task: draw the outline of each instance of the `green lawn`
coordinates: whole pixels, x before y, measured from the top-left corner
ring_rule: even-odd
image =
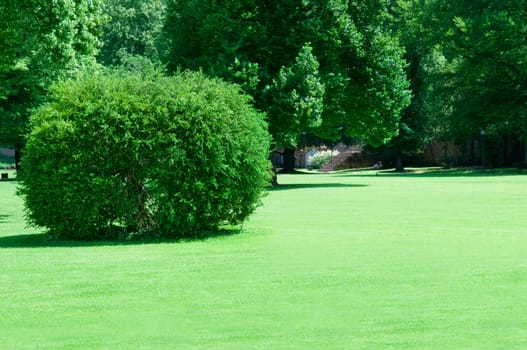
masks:
[[[243,233],[194,242],[134,244],[87,244],[49,241],[23,225],[21,200],[15,196],[16,182],[0,182],[0,349],[350,349],[525,349],[527,345],[527,176],[512,172],[464,174],[458,172],[402,176],[369,172],[279,176],[282,186],[270,192],[259,209],[244,226]]]

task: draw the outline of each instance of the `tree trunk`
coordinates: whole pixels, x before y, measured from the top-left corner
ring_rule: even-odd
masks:
[[[404,172],[403,157],[401,152],[399,151],[398,150],[396,157],[396,163],[395,168],[396,172]]]
[[[475,146],[475,142],[473,139],[471,142],[470,160],[470,164],[476,164],[476,157]]]
[[[270,153],[270,161],[272,165],[272,177],[271,182],[272,186],[277,186],[278,182],[277,178],[278,168],[282,166],[282,160],[281,162],[282,157],[281,153],[276,150]]]
[[[272,176],[271,183],[273,187],[276,186],[278,186],[277,172],[277,168],[274,166],[273,165],[272,172],[273,173]]]
[[[293,148],[285,148],[283,154],[283,167],[282,172],[285,173],[293,173],[295,169],[295,149]]]
[[[22,147],[19,145],[15,145],[15,164],[15,168],[18,172],[20,169],[21,151],[21,149]]]
[[[432,164],[435,164],[436,163],[435,154],[434,156],[434,151],[432,143],[430,143],[428,147],[429,148],[430,156],[430,160]]]

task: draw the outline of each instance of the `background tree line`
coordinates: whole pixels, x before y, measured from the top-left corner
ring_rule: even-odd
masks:
[[[255,106],[266,113],[274,147],[284,147],[290,169],[292,149],[304,143],[333,142],[346,139],[382,147],[383,153],[392,155],[401,169],[403,156],[421,149],[432,140],[478,140],[483,128],[495,152],[504,154],[503,163],[508,164],[518,159],[505,159],[511,139],[524,146],[527,133],[526,100],[526,74],[527,0],[499,0],[455,1],[435,0],[309,0],[295,1],[273,0],[186,1],[172,0],[88,0],[59,1],[23,0],[15,2],[0,0],[0,44],[3,54],[0,58],[0,143],[22,149],[29,113],[46,99],[46,90],[55,81],[69,78],[85,67],[96,65],[121,65],[133,56],[143,56],[166,65],[169,72],[188,69],[195,70],[239,84],[252,98]],[[516,153],[524,163],[527,151]]]

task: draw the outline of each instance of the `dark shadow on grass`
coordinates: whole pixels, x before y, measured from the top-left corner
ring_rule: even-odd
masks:
[[[78,240],[69,240],[57,239],[46,233],[36,234],[16,235],[0,237],[0,249],[5,248],[63,248],[86,247],[109,246],[119,246],[140,245],[155,244],[180,243],[200,241],[236,235],[243,232],[241,228],[230,228],[228,229],[220,229],[203,234],[198,236],[178,239],[172,238],[158,238],[154,239],[150,238],[137,238],[118,240],[92,240],[88,241]]]
[[[398,172],[392,169],[385,170],[381,170],[374,172],[370,171],[362,175],[357,171],[344,172],[335,176],[349,177],[350,176],[369,176],[400,177],[424,177],[422,178],[431,177],[485,177],[508,176],[516,176],[527,175],[527,169],[515,168],[499,168],[493,169],[471,168],[450,168],[427,170],[422,170],[418,168],[414,168],[403,171],[405,172]]]
[[[433,177],[490,177],[501,176],[522,175],[526,175],[527,173],[526,169],[508,168],[485,169],[477,168],[452,168],[450,169],[441,169],[423,172],[419,172],[419,170],[410,170],[403,173],[393,171],[393,170],[380,173],[381,175],[400,176],[404,176]]]
[[[0,224],[6,222],[6,219],[10,216],[8,215],[0,214]]]
[[[361,187],[365,187],[369,185],[357,184],[333,183],[303,183],[301,184],[279,184],[276,186],[268,187],[268,191],[272,192],[277,191],[287,190],[306,189],[331,188],[346,188]]]
[[[294,169],[296,170],[284,172],[283,170],[278,171],[277,175],[283,175],[281,174],[290,175],[304,175],[319,174],[321,173],[316,170],[298,169]]]

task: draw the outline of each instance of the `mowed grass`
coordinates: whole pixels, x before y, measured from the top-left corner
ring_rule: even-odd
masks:
[[[198,241],[132,244],[52,242],[26,228],[23,222],[21,200],[15,196],[16,182],[0,182],[0,349],[526,349],[527,342],[527,175],[496,175],[487,174],[442,176],[400,176],[360,172],[349,173],[279,176],[281,187],[270,191],[263,204],[244,226],[241,233]]]

